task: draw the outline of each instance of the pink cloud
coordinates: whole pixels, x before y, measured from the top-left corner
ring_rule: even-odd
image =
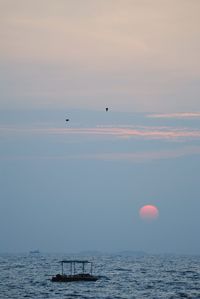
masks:
[[[147,116],[150,118],[174,118],[181,119],[179,118],[183,119],[200,118],[200,112],[179,112],[181,113],[176,113],[160,114],[151,114]]]
[[[183,129],[158,127],[158,128],[145,127],[137,128],[139,127],[132,128],[108,127],[106,128],[71,128],[63,130],[51,131],[52,133],[59,134],[72,134],[82,135],[105,136],[111,136],[121,138],[136,138],[151,139],[178,140],[191,138],[194,139],[200,139],[200,130]]]
[[[0,128],[0,134],[31,134],[54,135],[86,135],[95,137],[100,136],[110,136],[118,138],[132,138],[153,139],[174,141],[178,140],[195,139],[200,139],[200,130],[196,129],[180,128],[156,127],[139,127],[137,126],[133,127],[129,127],[105,127],[83,128],[35,128],[29,127],[31,128],[26,128],[6,127]]]

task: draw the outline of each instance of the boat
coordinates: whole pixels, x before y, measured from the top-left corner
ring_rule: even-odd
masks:
[[[89,261],[85,260],[62,260],[63,261],[60,261],[62,270],[61,274],[57,274],[51,278],[51,281],[54,282],[65,282],[84,281],[97,281],[99,278],[99,276],[96,276],[92,274],[93,267],[93,263]],[[70,274],[65,274],[64,271],[64,264],[68,264],[70,269]],[[89,273],[87,272],[88,268],[89,267],[85,265],[89,265],[90,266],[90,270]],[[76,270],[77,271],[77,268],[79,268],[78,271],[79,270],[77,274]],[[81,267],[81,271],[80,272],[80,267]]]
[[[29,251],[29,254],[40,254],[40,252],[37,248],[36,250],[33,250]]]

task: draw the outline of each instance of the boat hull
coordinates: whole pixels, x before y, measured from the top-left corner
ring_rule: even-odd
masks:
[[[99,279],[98,276],[96,276],[89,274],[85,274],[69,275],[65,275],[57,274],[57,275],[52,277],[51,281],[54,282],[66,282],[83,281],[97,281]]]

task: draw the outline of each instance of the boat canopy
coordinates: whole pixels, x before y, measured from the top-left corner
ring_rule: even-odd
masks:
[[[93,263],[87,260],[63,260],[61,261],[60,261],[62,269],[62,276],[64,273],[64,264],[69,264],[70,266],[70,271],[71,275],[74,274],[75,276],[76,268],[76,264],[81,264],[82,266],[82,273],[85,273],[85,266],[86,264],[90,264],[90,273],[92,274]]]
[[[61,263],[83,263],[81,264],[86,263],[93,263],[86,260],[62,260]]]

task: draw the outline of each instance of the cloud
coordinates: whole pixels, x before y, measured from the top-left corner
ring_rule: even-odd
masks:
[[[200,130],[196,130],[178,129],[177,128],[173,129],[166,128],[160,127],[162,128],[156,128],[142,127],[141,129],[135,128],[118,128],[114,127],[112,128],[82,128],[84,129],[79,128],[65,129],[67,130],[62,133],[75,134],[80,134],[80,135],[84,134],[91,135],[109,135],[111,136],[132,138],[136,137],[146,139],[161,139],[168,140],[183,139],[190,138],[199,139],[200,137]]]
[[[180,112],[178,113],[169,113],[153,114],[149,114],[148,117],[151,118],[172,118],[181,119],[185,119],[200,118],[200,112]]]
[[[118,127],[112,127],[103,127],[67,128],[34,128],[32,127],[28,128],[23,127],[19,128],[15,127],[0,127],[0,134],[20,134],[57,135],[71,135],[75,136],[77,135],[81,136],[85,135],[93,137],[104,137],[108,136],[116,138],[139,138],[148,140],[152,140],[183,141],[189,139],[200,139],[200,130],[198,129],[179,128],[157,127],[139,126],[131,127]]]

